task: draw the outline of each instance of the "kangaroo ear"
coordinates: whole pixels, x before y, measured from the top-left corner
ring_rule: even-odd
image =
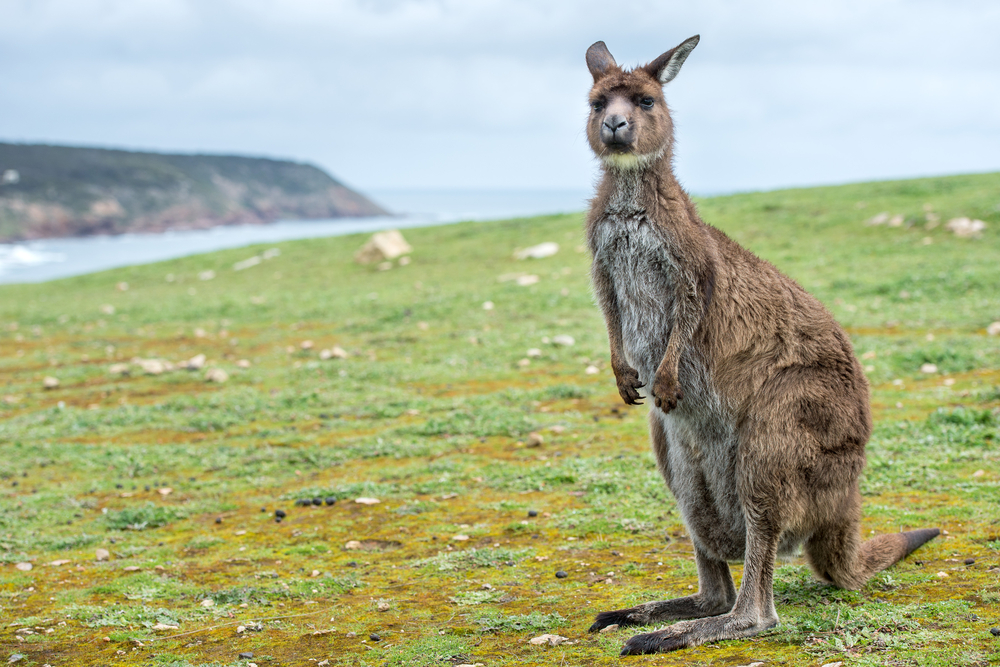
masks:
[[[666,84],[676,76],[689,54],[699,42],[700,34],[689,38],[677,46],[661,55],[643,68],[662,84]]]
[[[586,53],[586,61],[588,68],[596,82],[613,68],[617,68],[616,62],[603,41],[599,41],[590,46]]]

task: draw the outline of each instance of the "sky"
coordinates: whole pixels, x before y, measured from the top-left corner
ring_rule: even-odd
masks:
[[[701,194],[1000,169],[1000,3],[990,0],[684,1],[608,0],[0,0],[0,141],[39,142],[187,152],[217,152],[288,158],[317,164],[348,185],[362,189],[588,189],[599,170],[585,141],[586,96],[592,80],[583,61],[588,45],[603,39],[620,65],[644,64],[695,33],[702,39],[666,92],[677,127],[676,170],[683,185]]]

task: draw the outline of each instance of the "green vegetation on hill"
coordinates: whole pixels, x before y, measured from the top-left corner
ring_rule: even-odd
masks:
[[[284,242],[264,260],[266,247],[230,250],[40,284],[0,286],[0,609],[2,650],[53,664],[245,665],[244,651],[260,666],[329,660],[331,665],[614,665],[627,629],[594,636],[585,633],[595,612],[683,594],[697,586],[692,550],[672,499],[656,472],[646,436],[645,407],[625,407],[615,393],[603,323],[590,295],[579,215],[406,230],[413,262],[383,272],[351,262],[362,236]],[[1000,625],[1000,453],[1000,337],[985,332],[1000,316],[1000,173],[726,196],[698,201],[703,217],[792,276],[822,300],[849,331],[872,384],[876,425],[863,482],[866,532],[937,526],[948,532],[853,593],[815,583],[801,559],[781,565],[775,575],[780,626],[750,641],[723,642],[649,660],[670,665],[825,664],[988,665],[1000,660],[1000,645],[988,630]],[[942,220],[965,215],[988,223],[982,238],[964,239],[926,221],[928,210]],[[201,354],[208,358],[203,368],[147,374],[133,358],[181,363]],[[514,261],[513,249],[545,241],[560,242],[560,253],[542,260]],[[905,217],[900,227],[867,226],[864,221],[883,211]],[[551,648],[526,643],[546,631],[577,641]],[[205,382],[207,369],[225,370],[228,382]],[[261,262],[238,272],[233,265],[252,256]],[[516,274],[538,275],[537,283],[520,286]],[[571,347],[552,344],[560,333],[576,339]],[[321,505],[295,506],[301,498],[318,498]]]
[[[287,161],[236,156],[160,154],[91,148],[0,143],[0,172],[12,175],[0,182],[0,241],[45,237],[162,230],[168,228],[196,228],[224,224],[269,222],[281,218],[302,219],[385,214],[377,205],[349,189],[315,166]]]

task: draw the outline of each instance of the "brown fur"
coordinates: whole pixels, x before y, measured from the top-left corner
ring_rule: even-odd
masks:
[[[699,592],[692,596],[598,614],[592,632],[612,624],[637,625],[689,619],[628,640],[622,654],[663,651],[755,634],[779,622],[773,605],[772,584],[775,557],[804,545],[807,558],[819,578],[852,590],[939,533],[935,528],[860,540],[861,501],[858,483],[872,426],[868,384],[846,334],[819,302],[788,277],[702,221],[672,172],[673,125],[662,91],[697,42],[696,36],[635,71],[621,70],[601,41],[588,50],[587,61],[594,78],[587,135],[604,173],[587,219],[594,289],[607,323],[612,366],[623,401],[639,404],[643,388],[654,403],[650,410],[651,438],[659,469],[677,501],[694,543],[699,573]],[[737,559],[746,562],[741,588],[737,594],[726,563]]]

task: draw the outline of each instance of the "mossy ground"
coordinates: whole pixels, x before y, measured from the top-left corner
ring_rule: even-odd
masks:
[[[627,408],[615,394],[603,325],[589,291],[580,215],[409,230],[413,263],[382,272],[350,262],[360,236],[280,243],[281,254],[238,273],[231,267],[265,248],[226,251],[35,285],[0,287],[0,645],[0,657],[25,656],[18,664],[294,665],[613,664],[628,630],[589,636],[586,631],[596,611],[686,594],[697,584],[691,544],[648,450],[644,408]],[[703,217],[775,264],[824,301],[849,331],[872,382],[876,426],[863,483],[866,533],[939,525],[945,534],[854,593],[816,583],[801,560],[780,565],[775,586],[781,625],[755,638],[640,659],[645,664],[737,664],[984,665],[1000,662],[1000,641],[988,632],[1000,623],[1000,453],[1000,339],[984,332],[1000,315],[1000,174],[727,196],[699,201]],[[113,376],[108,366],[138,357],[181,361],[202,353],[231,376],[225,384],[205,383],[202,370]],[[961,239],[925,224],[925,204],[943,219],[968,214],[990,224],[982,239]],[[518,262],[513,249],[551,240],[563,247],[553,258]],[[883,210],[907,217],[903,227],[866,227],[862,221]],[[548,630],[577,642],[556,647],[532,647],[526,640]],[[530,287],[498,278],[521,272],[540,276]],[[335,505],[294,506],[305,497],[336,498]],[[349,358],[320,360],[318,352],[338,345]],[[575,337],[572,347],[542,342],[561,333]],[[60,379],[58,388],[42,390],[46,375]],[[541,446],[528,446],[531,431],[544,436]],[[528,347],[543,353],[522,366]],[[372,506],[353,502],[363,496],[381,499]]]

